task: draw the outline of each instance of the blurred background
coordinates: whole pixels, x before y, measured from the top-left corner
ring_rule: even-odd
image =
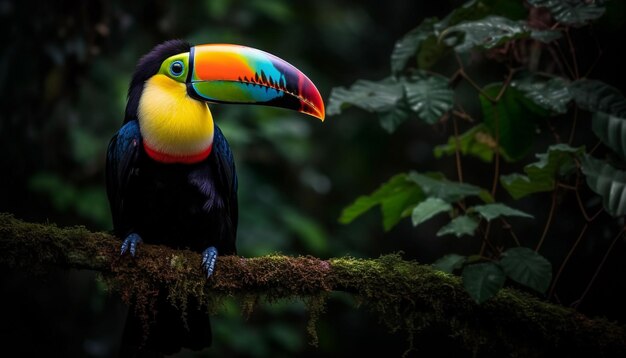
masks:
[[[129,80],[138,59],[160,41],[179,37],[194,43],[235,43],[259,48],[283,58],[305,72],[327,100],[332,87],[349,85],[360,78],[377,80],[389,75],[389,56],[396,40],[429,16],[444,17],[462,1],[377,1],[199,0],[180,2],[156,1],[22,1],[0,0],[0,169],[0,210],[29,221],[85,226],[94,232],[112,229],[104,182],[104,159],[108,141],[121,125]],[[391,136],[381,128],[375,115],[351,109],[322,123],[298,113],[260,107],[215,105],[210,108],[234,151],[240,183],[240,226],[238,238],[239,255],[250,257],[276,252],[294,255],[374,257],[403,250],[405,258],[430,263],[448,252],[475,252],[480,242],[435,236],[436,226],[415,230],[406,219],[390,232],[384,233],[376,210],[346,226],[337,222],[341,210],[360,195],[368,194],[397,172],[412,170],[440,170],[454,178],[454,160],[437,161],[432,155],[432,146],[446,142],[450,132],[445,125],[429,126],[409,121]],[[35,277],[1,268],[0,342],[16,346],[20,355],[39,354],[66,356],[105,357],[116,356],[126,309],[115,293],[109,293],[93,272],[55,270]],[[237,301],[228,302],[221,313],[213,319],[214,348],[197,356],[336,356],[383,351],[390,356],[398,356],[408,347],[403,332],[391,333],[348,295],[334,294],[318,324],[319,347],[311,347],[306,331],[307,313],[299,301],[262,304],[246,319]],[[624,322],[623,285],[618,279],[624,271],[624,243],[620,242],[581,311]],[[593,236],[570,265],[581,273],[563,278],[563,287],[573,287],[572,298],[581,292],[607,247],[617,224],[608,220],[588,235]],[[597,76],[624,91],[623,69],[615,50],[606,46]],[[551,236],[572,242],[576,235],[566,210]],[[488,165],[468,161],[468,180],[492,175]],[[542,227],[547,196],[526,200],[526,208],[539,209],[536,224]],[[607,42],[618,40],[624,33],[623,26],[613,30]],[[545,250],[562,250],[561,245]],[[188,351],[179,356],[196,356]]]

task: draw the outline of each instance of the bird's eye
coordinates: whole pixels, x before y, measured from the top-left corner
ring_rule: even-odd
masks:
[[[184,64],[180,61],[174,61],[170,66],[170,73],[174,76],[180,76],[183,72],[184,68]]]

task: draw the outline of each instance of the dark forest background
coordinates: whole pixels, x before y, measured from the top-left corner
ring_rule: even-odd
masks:
[[[179,37],[194,43],[235,43],[263,49],[290,62],[307,74],[327,100],[333,87],[349,85],[361,78],[377,80],[389,75],[389,57],[396,40],[430,16],[442,18],[463,1],[380,1],[198,0],[182,2],[154,1],[0,1],[0,210],[29,221],[56,223],[61,226],[81,225],[98,232],[112,229],[104,183],[104,162],[107,143],[122,122],[128,83],[137,60],[159,42]],[[372,257],[402,251],[404,258],[430,264],[447,253],[476,251],[477,242],[463,238],[435,236],[438,226],[429,224],[414,229],[408,219],[384,233],[377,210],[345,226],[337,222],[343,208],[399,172],[437,170],[454,177],[454,160],[436,160],[431,153],[434,146],[446,142],[451,130],[446,123],[432,126],[410,120],[391,135],[381,128],[376,115],[351,109],[322,123],[297,113],[261,107],[213,105],[214,117],[232,146],[240,179],[240,206],[239,255],[250,257],[276,252],[325,258],[341,256]],[[106,357],[116,356],[126,309],[117,295],[108,291],[93,272],[54,269],[34,275],[0,268],[0,342],[12,345],[19,355]],[[333,294],[318,324],[319,347],[311,347],[306,330],[307,312],[298,300],[261,305],[248,318],[242,316],[239,301],[231,300],[213,320],[214,348],[198,356],[356,356],[378,352],[397,357],[408,347],[403,332],[391,333],[349,295]],[[626,323],[625,242],[619,241],[579,311]],[[568,303],[580,295],[621,224],[607,216],[590,230],[560,283],[560,297]],[[598,56],[598,43],[603,52],[592,75],[625,92],[623,57],[619,55],[626,33],[622,21],[611,27],[594,29],[593,38],[581,30],[577,49],[582,62],[592,63]],[[545,257],[561,257],[578,233],[579,217],[565,198],[544,250]],[[536,214],[534,222],[519,229],[518,236],[533,236],[546,219],[550,193],[525,199],[523,208]],[[468,183],[492,176],[488,165],[470,159],[464,163]],[[441,336],[443,354],[452,353]],[[530,156],[518,166],[535,160]],[[491,69],[475,68],[477,74]],[[196,356],[190,351],[179,356]]]

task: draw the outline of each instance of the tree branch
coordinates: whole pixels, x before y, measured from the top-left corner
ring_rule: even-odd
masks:
[[[433,270],[430,266],[402,260],[397,254],[374,259],[338,258],[323,260],[312,257],[293,257],[274,255],[254,258],[220,257],[213,278],[205,279],[200,268],[201,254],[186,250],[175,250],[162,246],[142,245],[136,259],[119,256],[120,240],[105,233],[93,233],[81,227],[59,228],[54,225],[22,222],[7,214],[0,214],[0,265],[42,273],[50,266],[94,270],[101,273],[110,287],[120,292],[125,301],[149,304],[160,290],[168,292],[173,303],[184,303],[192,295],[210,307],[221,297],[234,295],[255,300],[261,296],[270,300],[289,297],[297,297],[306,299],[314,317],[321,312],[327,294],[332,291],[345,291],[356,295],[364,305],[376,313],[392,329],[403,329],[412,338],[419,339],[421,333],[441,332],[474,353],[525,356],[546,356],[556,353],[568,355],[626,356],[626,330],[624,326],[601,319],[591,319],[571,309],[551,304],[516,290],[504,289],[483,305],[476,305],[464,290],[458,277]],[[415,343],[420,348],[430,343],[425,340]]]

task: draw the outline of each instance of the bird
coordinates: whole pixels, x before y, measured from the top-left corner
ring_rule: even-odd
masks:
[[[130,83],[122,126],[109,142],[106,158],[106,188],[112,216],[114,234],[122,239],[119,255],[134,257],[139,256],[141,243],[163,245],[177,249],[189,249],[202,253],[202,264],[200,268],[208,278],[214,273],[218,255],[235,255],[238,219],[237,180],[234,157],[225,136],[214,121],[209,105],[228,104],[254,104],[285,108],[324,120],[325,114],[322,97],[312,81],[298,69],[279,57],[251,47],[231,44],[214,44],[192,45],[185,40],[175,39],[157,45],[139,60]],[[180,311],[168,303],[164,294],[160,293],[155,307],[156,313],[146,333],[144,324],[130,308],[122,340],[122,355],[135,355],[143,350],[171,354],[185,347],[196,350],[210,346],[212,342],[209,316],[201,310],[187,312],[183,321]]]

